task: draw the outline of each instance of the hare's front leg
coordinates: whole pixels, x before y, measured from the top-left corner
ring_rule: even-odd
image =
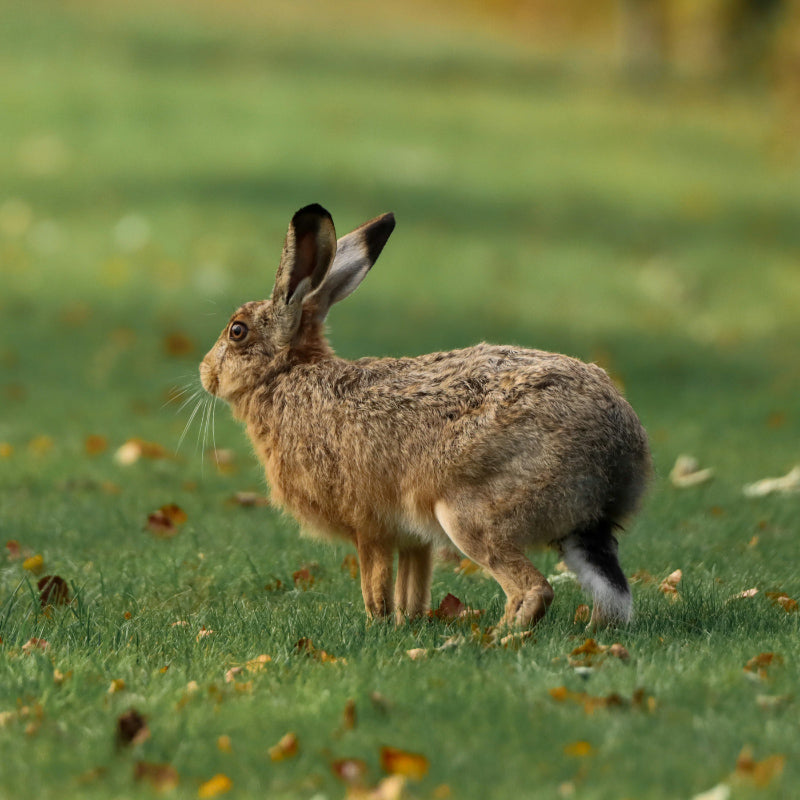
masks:
[[[515,540],[512,532],[503,530],[502,525],[492,521],[490,510],[468,500],[461,503],[440,501],[434,508],[437,519],[447,535],[461,551],[491,574],[500,585],[507,597],[504,616],[500,624],[517,627],[525,627],[535,624],[544,616],[554,597],[554,592],[544,575],[533,566]]]
[[[393,543],[391,539],[379,536],[357,534],[357,547],[359,559],[362,593],[367,614],[372,618],[381,618],[390,615],[393,610],[392,595]]]
[[[422,544],[418,546],[400,548],[398,556],[398,568],[395,586],[395,604],[398,624],[406,617],[417,617],[425,614],[430,606],[430,596],[432,565],[432,549],[430,544]]]

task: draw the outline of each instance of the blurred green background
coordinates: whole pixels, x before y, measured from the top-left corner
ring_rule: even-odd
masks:
[[[796,748],[796,711],[787,700],[797,673],[797,617],[764,601],[764,589],[799,594],[797,496],[745,499],[742,484],[787,471],[800,457],[800,4],[795,0],[579,0],[557,4],[542,0],[276,3],[247,0],[0,2],[0,533],[65,578],[77,600],[53,618],[42,615],[34,580],[8,552],[0,563],[0,712],[41,701],[45,720],[36,739],[1,726],[6,790],[61,797],[62,781],[102,764],[86,792],[128,797],[131,770],[113,752],[114,717],[131,701],[151,715],[155,735],[144,756],[175,763],[190,790],[221,768],[256,794],[283,779],[287,797],[310,797],[308,774],[331,772],[312,747],[278,779],[261,750],[293,726],[312,742],[321,714],[334,729],[348,696],[369,710],[368,688],[394,692],[398,713],[367,712],[351,752],[373,753],[376,736],[430,754],[434,770],[420,797],[449,782],[461,797],[509,797],[535,773],[552,794],[569,780],[589,797],[688,797],[730,774],[743,745],[756,745],[758,758]],[[236,490],[265,490],[244,436],[220,405],[212,438],[196,418],[179,455],[121,467],[112,455],[128,438],[141,437],[173,453],[193,406],[178,410],[181,393],[197,387],[197,364],[237,305],[269,294],[288,219],[310,201],[330,209],[340,235],[383,211],[395,211],[398,228],[364,286],[329,316],[333,343],[343,356],[412,354],[489,340],[560,351],[602,364],[619,381],[651,434],[657,473],[648,502],[620,549],[626,572],[684,570],[685,604],[671,604],[652,586],[634,585],[639,617],[622,636],[634,661],[591,678],[594,693],[655,691],[661,713],[587,718],[579,707],[554,707],[548,691],[560,683],[582,690],[564,656],[584,638],[571,621],[581,594],[564,587],[531,645],[518,654],[466,645],[427,665],[407,662],[405,649],[442,644],[445,625],[384,632],[363,627],[357,583],[338,568],[345,551],[298,539],[292,522],[225,504]],[[277,669],[253,694],[217,707],[179,705],[189,679],[211,692],[229,667],[270,652]],[[495,620],[502,604],[493,583],[454,575],[448,565],[435,572],[434,603],[451,590]],[[713,482],[680,494],[665,478],[678,454],[689,452],[716,471]],[[148,513],[167,501],[179,503],[190,516],[184,534],[165,542],[143,532]],[[306,636],[350,662],[341,682],[298,660],[292,642]],[[743,680],[742,666],[760,651],[783,654],[777,684]],[[308,561],[320,572],[315,592],[292,589],[292,572]],[[600,757],[577,766],[563,746],[587,737]],[[233,731],[238,761],[225,762],[209,733]],[[49,639],[52,655],[26,659],[19,647],[33,636]],[[512,731],[503,763],[483,744],[501,729]],[[124,676],[135,699],[106,697],[108,681]],[[732,606],[726,599],[754,586],[761,592],[750,606]],[[60,694],[51,681],[53,666],[76,676]],[[232,468],[218,468],[204,450],[229,449]],[[775,712],[756,708],[755,693],[773,691]],[[190,619],[194,628],[176,645],[173,620]],[[82,730],[76,755],[63,749],[63,734]],[[440,728],[431,728],[415,711],[427,702]],[[219,631],[208,643],[193,635],[201,624]],[[466,687],[490,699],[486,714]],[[289,590],[264,592],[277,578]],[[788,761],[785,787],[798,777]],[[551,572],[553,554],[536,563]]]

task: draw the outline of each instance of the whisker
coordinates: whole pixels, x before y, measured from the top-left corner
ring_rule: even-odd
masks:
[[[176,449],[176,453],[179,451],[180,447],[190,428],[192,423],[198,412],[203,402],[201,397],[197,402],[186,423],[177,445]]]

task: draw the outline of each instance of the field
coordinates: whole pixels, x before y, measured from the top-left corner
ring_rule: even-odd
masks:
[[[603,54],[538,54],[508,27],[486,34],[467,16],[452,25],[444,11],[423,23],[353,1],[333,9],[310,1],[283,10],[247,3],[48,3],[2,3],[0,160],[0,798],[212,797],[337,798],[693,798],[790,798],[799,784],[800,508],[796,492],[746,498],[743,485],[787,473],[800,458],[800,167],[778,143],[781,119],[768,93],[754,88],[699,86],[672,79],[651,87],[624,83]],[[633,584],[636,615],[631,627],[597,632],[588,646],[578,584],[560,577],[551,611],[530,637],[500,644],[490,633],[502,610],[501,591],[490,579],[445,560],[434,571],[434,608],[450,592],[482,616],[394,625],[366,624],[351,549],[299,537],[294,521],[255,501],[267,491],[244,435],[222,405],[194,417],[183,443],[200,359],[238,304],[269,293],[288,219],[310,201],[330,208],[340,234],[384,211],[394,211],[399,223],[380,261],[358,292],[330,314],[331,340],[342,355],[412,354],[492,340],[555,350],[600,363],[619,381],[650,433],[657,472],[645,506],[621,542],[621,561]],[[680,454],[692,454],[714,477],[695,487],[676,489],[667,476]],[[185,512],[186,521],[148,523],[149,515],[169,503]],[[557,574],[556,554],[540,553],[534,559],[545,574]]]

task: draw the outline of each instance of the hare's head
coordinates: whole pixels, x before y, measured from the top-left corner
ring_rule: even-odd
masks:
[[[331,353],[323,336],[323,323],[331,305],[345,298],[356,289],[379,255],[394,227],[394,215],[385,214],[366,223],[337,241],[332,218],[324,208],[315,204],[303,208],[294,215],[289,226],[271,297],[267,300],[246,303],[233,314],[217,341],[200,364],[201,382],[206,391],[234,405],[279,373],[299,362],[313,361]]]

